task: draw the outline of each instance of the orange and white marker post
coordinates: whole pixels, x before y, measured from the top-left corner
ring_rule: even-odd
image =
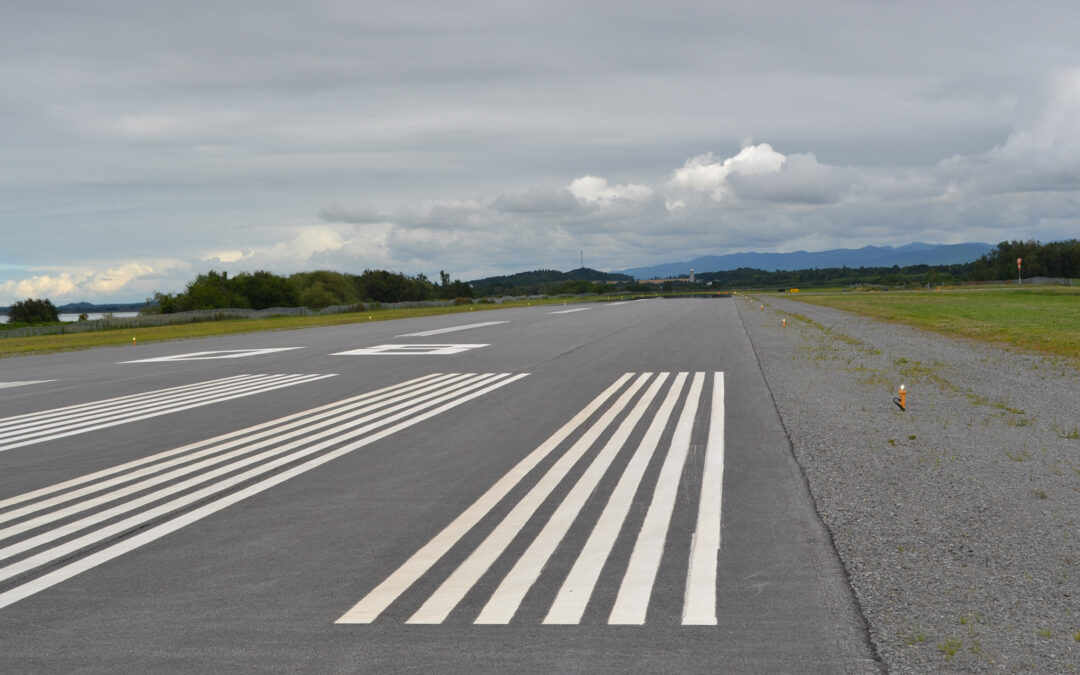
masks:
[[[1022,258],[1018,257],[1017,259],[1018,277],[1018,285],[1022,284],[1021,279],[1021,270]]]
[[[907,393],[905,385],[901,384],[899,388],[898,394],[898,398],[894,399],[894,401],[898,406],[901,410],[906,411],[906,401]]]

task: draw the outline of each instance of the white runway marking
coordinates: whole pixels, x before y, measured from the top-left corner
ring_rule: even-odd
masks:
[[[488,344],[388,344],[336,353],[330,355],[451,355],[460,353],[470,350],[488,346]]]
[[[0,540],[35,531],[39,533],[0,549],[0,560],[40,548],[51,542],[85,530],[90,531],[0,568],[0,580],[36,573],[42,574],[0,593],[1,609],[280,483],[527,376],[523,374],[489,373],[485,374],[434,374],[139,460],[70,481],[0,501],[0,515],[10,520],[94,494],[98,495],[0,530]],[[109,540],[130,532],[131,536],[109,546]],[[92,513],[73,522],[70,517],[86,510]],[[116,522],[116,516],[134,511],[132,515]],[[12,511],[2,511],[17,504],[27,504]],[[137,479],[142,481],[106,491]],[[111,503],[110,509],[94,511]]]
[[[168,356],[119,362],[123,364],[140,363],[208,360],[223,359],[233,359],[299,349],[304,347],[288,347],[286,348],[267,348],[231,350],[205,351]]]
[[[694,536],[690,557],[684,607],[683,625],[717,625],[716,608],[716,574],[718,555],[721,544],[721,517],[724,458],[724,381],[722,372],[715,377],[709,430],[696,530]]]
[[[0,419],[0,451],[8,450],[168,414],[328,378],[335,375],[242,375],[122,397]]]
[[[671,441],[671,446],[663,464],[651,502],[640,530],[609,619],[610,624],[644,624],[652,589],[660,564],[686,458],[690,449],[692,429],[704,381],[704,373],[696,373],[691,388]]]
[[[723,472],[724,398],[723,373],[714,373],[711,405],[702,406],[706,373],[690,373],[626,374],[513,469],[461,515],[341,617],[336,623],[371,623],[461,543],[466,536],[519,485],[528,480],[543,459],[557,452],[590,418],[597,417],[550,466],[517,501],[472,551],[456,551],[461,561],[407,619],[408,624],[442,624],[468,595],[489,594],[474,623],[504,625],[515,619],[526,596],[541,590],[533,587],[558,548],[578,548],[573,565],[543,619],[544,624],[579,624],[591,600],[639,493],[652,491],[651,500],[607,622],[611,624],[644,624],[662,555],[689,556],[692,561],[686,580],[681,618],[684,625],[715,623],[717,562]],[[698,417],[710,420],[694,541],[666,542],[676,502],[697,494],[682,476]],[[501,579],[487,580],[497,560],[501,559],[548,499],[570,479],[573,483]],[[648,425],[636,447],[610,494],[598,494],[602,486],[612,483],[604,478],[641,425]],[[599,500],[604,505],[583,545],[569,542],[565,538],[586,510],[586,504]],[[654,485],[645,484],[646,470],[658,451],[665,457]],[[682,406],[667,446],[663,443],[681,400]],[[609,435],[607,429],[618,421],[618,427]]]
[[[11,382],[0,382],[0,389],[5,388],[10,388],[44,383],[53,382],[57,380],[52,379],[48,380],[15,381]]]
[[[490,321],[486,322],[457,326],[412,333],[399,335],[394,337],[424,337],[434,335],[459,331],[508,323],[508,321]]]
[[[566,314],[578,312],[587,311],[591,309],[590,307],[585,307],[581,308],[576,308],[564,310],[549,312],[547,313],[553,315],[562,314]]]

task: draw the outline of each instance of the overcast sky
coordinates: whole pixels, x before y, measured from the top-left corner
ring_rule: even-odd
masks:
[[[155,291],[177,292],[200,271],[390,270],[436,277],[442,268],[461,280],[540,268],[573,269],[583,250],[586,266],[609,270],[736,252],[1024,239],[1057,240],[1080,236],[1080,3],[1066,2],[554,2],[204,2],[2,0],[0,9],[0,305],[33,296],[65,301],[140,301]]]

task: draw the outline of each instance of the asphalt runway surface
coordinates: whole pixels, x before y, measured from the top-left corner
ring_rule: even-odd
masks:
[[[0,361],[0,671],[259,671],[548,671],[877,672],[882,669],[827,531],[821,523],[732,299],[698,298],[544,307],[122,347]]]

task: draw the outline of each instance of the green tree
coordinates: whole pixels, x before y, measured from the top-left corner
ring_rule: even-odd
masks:
[[[28,299],[13,304],[8,312],[8,318],[11,323],[26,323],[31,324],[54,323],[59,321],[59,314],[57,309],[49,299]]]
[[[228,286],[233,295],[242,297],[250,308],[258,310],[276,307],[296,307],[299,303],[299,295],[293,285],[285,278],[266,271],[257,271],[251,274],[242,273],[229,280]]]

